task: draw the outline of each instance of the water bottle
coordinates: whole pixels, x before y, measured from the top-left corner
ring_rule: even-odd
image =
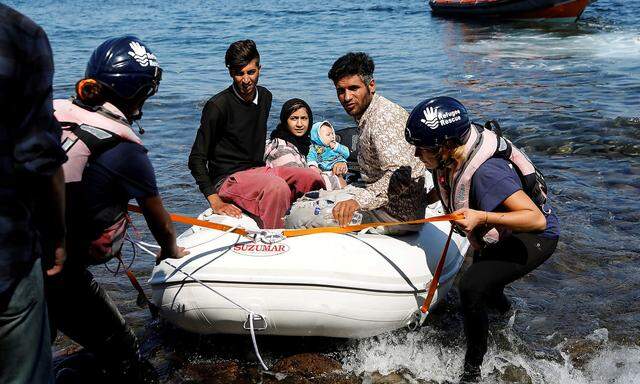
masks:
[[[327,226],[339,226],[339,225],[333,216],[332,207],[329,209],[324,209],[323,215],[325,222]],[[351,220],[348,225],[350,226],[361,225],[363,216],[361,212],[354,212]]]

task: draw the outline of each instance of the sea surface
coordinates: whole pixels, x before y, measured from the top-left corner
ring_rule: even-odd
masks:
[[[41,24],[49,35],[55,58],[54,96],[69,97],[93,49],[105,39],[121,34],[136,34],[146,42],[158,58],[164,71],[160,92],[146,103],[141,124],[164,202],[170,211],[195,216],[207,207],[186,165],[205,100],[231,83],[224,65],[224,52],[231,42],[249,37],[257,42],[263,67],[260,82],[274,93],[269,128],[274,128],[283,102],[292,97],[304,98],[311,105],[316,119],[330,119],[339,128],[354,124],[339,105],[327,72],[335,59],[348,51],[366,51],[375,59],[377,90],[409,110],[424,98],[445,94],[462,100],[476,121],[498,118],[507,136],[527,151],[546,176],[563,230],[555,255],[533,273],[509,286],[506,291],[516,307],[509,317],[492,319],[489,351],[482,369],[489,382],[576,383],[640,383],[640,30],[640,1],[598,0],[589,6],[578,23],[552,25],[523,23],[488,24],[453,21],[432,16],[425,1],[251,1],[30,0],[6,2]],[[457,293],[452,289],[447,302],[430,326],[413,333],[405,330],[365,340],[319,341],[296,338],[258,338],[267,365],[293,353],[318,352],[338,360],[347,371],[366,383],[391,373],[387,382],[454,382],[461,369],[464,347]],[[163,382],[192,382],[185,367],[232,360],[247,368],[258,366],[249,341],[243,337],[201,337],[185,334],[151,317],[135,304],[136,294],[122,273],[115,277],[101,266],[93,270],[142,339],[143,350],[159,369]],[[139,255],[132,268],[145,283],[154,262]],[[69,341],[61,337],[56,346],[59,355],[73,348]],[[151,239],[142,221],[137,220],[139,230]]]

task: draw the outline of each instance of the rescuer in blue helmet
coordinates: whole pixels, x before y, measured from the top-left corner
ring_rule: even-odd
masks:
[[[156,93],[162,77],[162,70],[155,55],[149,51],[144,43],[134,36],[122,36],[105,41],[95,49],[88,62],[85,73],[85,78],[96,80],[102,87],[102,96],[123,112],[129,121],[139,120],[142,116],[142,107],[147,98]]]
[[[144,383],[156,381],[153,367],[140,354],[137,338],[105,291],[86,268],[90,265],[102,264],[120,255],[128,224],[127,203],[132,199],[136,200],[143,213],[151,232],[161,248],[160,258],[178,258],[187,253],[176,245],[175,231],[158,191],[154,171],[141,140],[132,130],[131,123],[141,118],[144,102],[158,90],[162,72],[156,57],[142,41],[133,35],[108,39],[96,48],[87,65],[85,77],[76,83],[76,95],[70,99],[58,99],[53,102],[54,114],[63,128],[62,145],[69,159],[63,164],[66,189],[67,259],[62,273],[46,279],[47,301],[53,338],[58,330],[84,347],[84,354],[71,357],[58,366],[56,377],[59,382],[111,382]]]
[[[469,131],[471,125],[466,108],[458,101],[453,98],[444,96],[426,100],[421,103],[412,111],[407,122],[407,127],[405,131],[405,136],[408,142],[416,146],[424,148],[434,148],[445,145],[449,141],[458,145],[461,145]],[[441,124],[442,120],[439,119],[444,119],[445,124]]]
[[[437,97],[420,102],[412,111],[406,125],[405,138],[417,148],[415,154],[433,174],[434,187],[427,197],[430,204],[440,200],[448,213],[462,213],[465,218],[454,222],[458,232],[467,237],[474,249],[473,263],[465,272],[459,284],[467,347],[461,382],[477,382],[480,378],[480,367],[487,349],[489,307],[505,313],[512,306],[503,291],[505,286],[529,273],[548,259],[555,250],[559,236],[559,221],[550,206],[544,177],[524,153],[503,137],[498,125],[493,121],[481,126],[470,121],[467,110],[459,101],[449,97]]]

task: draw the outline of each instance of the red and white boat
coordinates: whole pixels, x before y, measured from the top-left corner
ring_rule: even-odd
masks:
[[[572,22],[577,21],[591,0],[430,0],[429,3],[434,14],[439,15],[480,19],[528,20],[546,20],[566,22]]]

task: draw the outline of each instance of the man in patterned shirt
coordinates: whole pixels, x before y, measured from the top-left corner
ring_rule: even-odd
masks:
[[[53,115],[52,94],[53,62],[49,42],[44,31],[31,20],[10,8],[0,4],[0,102],[2,113],[0,120],[0,383],[52,383],[50,335],[43,289],[43,279],[40,258],[54,251],[44,248],[41,239],[44,234],[55,244],[56,265],[47,271],[48,276],[61,271],[64,258],[64,180],[61,165],[67,158],[60,144],[61,129]],[[47,227],[41,227],[43,234],[36,229],[36,220]]]
[[[355,211],[363,211],[363,222],[386,221],[406,221],[424,217],[427,202],[424,189],[425,181],[425,166],[414,155],[415,147],[407,143],[404,137],[404,132],[408,114],[402,107],[377,94],[373,76],[374,68],[373,60],[364,52],[350,52],[336,60],[327,76],[334,82],[338,99],[347,113],[355,119],[358,125],[358,161],[365,184],[364,188],[349,186],[343,191],[351,193],[353,198],[336,203],[333,209],[333,216],[340,225],[348,225]]]

